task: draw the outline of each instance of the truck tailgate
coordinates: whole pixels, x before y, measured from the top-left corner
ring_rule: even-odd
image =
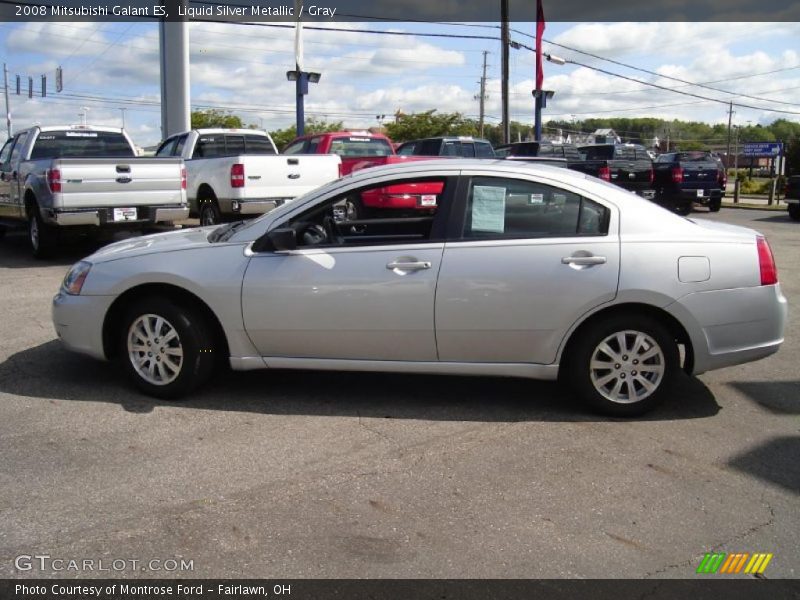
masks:
[[[61,187],[61,206],[66,208],[87,207],[158,205],[179,204],[185,202],[182,186],[181,172],[184,162],[180,159],[171,159],[128,158],[124,159],[56,159],[52,166],[60,171]]]
[[[292,199],[339,178],[341,161],[339,155],[247,155],[238,157],[237,161],[244,164],[245,183],[242,198],[261,198]]]

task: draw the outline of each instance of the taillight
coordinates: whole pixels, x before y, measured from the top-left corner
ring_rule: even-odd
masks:
[[[62,190],[61,174],[59,169],[51,169],[47,171],[47,182],[49,188],[52,193],[60,193]]]
[[[649,183],[652,184],[653,184],[655,179],[654,170],[653,168],[650,169],[649,178]]]
[[[231,166],[230,179],[230,184],[232,188],[241,188],[245,186],[245,175],[244,164],[236,163]]]
[[[185,167],[184,166],[181,170],[181,188],[184,190],[188,189],[187,188],[187,171]]]
[[[771,249],[765,237],[761,236],[757,236],[757,246],[759,262],[761,285],[772,285],[778,283],[777,269]]]
[[[610,182],[611,180],[611,173],[610,169],[607,165],[600,167],[598,173],[598,177],[603,180]]]
[[[675,183],[682,183],[684,176],[684,172],[682,167],[674,167],[671,172],[672,182]]]

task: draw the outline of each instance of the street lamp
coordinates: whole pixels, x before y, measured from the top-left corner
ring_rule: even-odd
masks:
[[[297,69],[286,72],[287,80],[296,82],[296,128],[298,137],[304,135],[304,96],[308,94],[308,83],[318,83],[321,78],[321,74],[316,72],[308,72]]]

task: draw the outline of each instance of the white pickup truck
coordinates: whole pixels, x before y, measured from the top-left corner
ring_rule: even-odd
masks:
[[[183,157],[187,170],[187,193],[192,216],[200,218],[201,225],[211,225],[230,218],[260,215],[341,176],[341,158],[336,155],[279,155],[272,139],[265,131],[249,129],[198,129],[174,135],[163,141],[156,151],[156,157]]]
[[[62,232],[97,232],[102,229],[145,229],[157,223],[170,222],[188,217],[183,160],[177,159],[165,161],[153,158],[137,158],[133,145],[124,130],[90,126],[65,126],[43,127],[36,126],[17,133],[6,142],[0,151],[0,233],[11,227],[27,222],[31,246],[35,257],[46,258],[56,251]]]

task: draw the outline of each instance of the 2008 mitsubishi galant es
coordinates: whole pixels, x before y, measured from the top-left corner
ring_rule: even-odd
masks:
[[[234,369],[293,368],[510,376],[555,380],[561,374],[593,408],[615,415],[637,415],[663,401],[679,368],[694,374],[767,357],[781,346],[787,311],[768,242],[753,230],[705,221],[684,219],[613,185],[566,169],[501,161],[439,160],[372,168],[340,179],[252,221],[146,236],[106,246],[71,269],[53,303],[53,319],[59,336],[69,348],[102,359],[118,359],[141,390],[157,397],[178,398],[205,381],[220,360]],[[394,191],[405,194],[406,211],[363,205],[361,197],[378,189],[388,199]]]

